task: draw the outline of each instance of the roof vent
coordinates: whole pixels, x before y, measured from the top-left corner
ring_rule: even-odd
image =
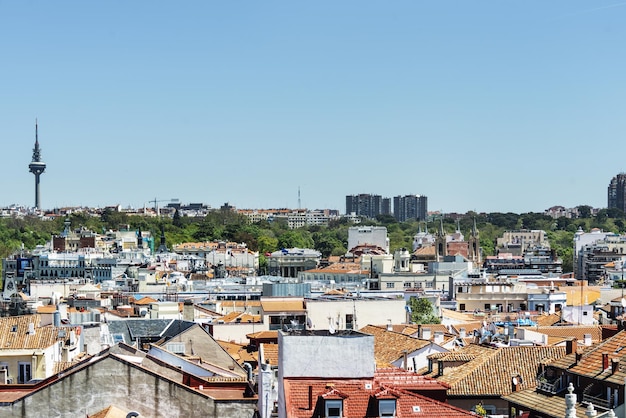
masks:
[[[421,410],[420,406],[415,405],[413,406],[412,407],[412,412],[421,412]]]
[[[371,390],[372,388],[372,384],[370,383],[365,383],[364,387],[365,387],[366,390]]]

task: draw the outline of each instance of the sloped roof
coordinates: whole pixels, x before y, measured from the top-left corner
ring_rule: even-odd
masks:
[[[126,418],[129,413],[115,406],[112,405],[96,413],[88,415],[89,418]]]
[[[405,350],[410,353],[420,349],[431,344],[429,341],[414,338],[405,334],[389,331],[385,328],[371,325],[367,325],[358,331],[369,334],[374,336],[374,355],[377,367],[386,367],[391,365],[403,356]]]
[[[314,413],[319,401],[326,399],[343,399],[343,416],[350,417],[360,417],[369,416],[368,409],[372,400],[380,398],[396,400],[396,415],[405,417],[412,416],[457,418],[466,417],[475,417],[474,413],[441,402],[378,382],[374,379],[321,379],[284,379],[284,386],[286,410],[286,415],[291,418],[310,418]]]
[[[591,335],[592,342],[597,342],[602,340],[602,330],[601,326],[597,325],[584,326],[574,325],[572,326],[546,326],[532,327],[533,331],[545,334],[551,337],[555,337],[563,339],[566,338],[573,337],[580,341],[584,340],[585,335]]]
[[[17,316],[0,318],[0,352],[3,350],[16,350],[23,349],[27,350],[36,349],[45,349],[55,344],[59,341],[64,341],[69,339],[69,335],[72,330],[76,331],[76,327],[65,327],[61,328],[66,332],[61,333],[59,328],[52,326],[48,326],[40,327],[42,317],[38,314],[30,315]],[[29,324],[33,324],[34,330],[34,334],[29,334]]]
[[[522,381],[520,389],[535,387],[535,382],[539,362],[548,359],[559,358],[565,356],[565,347],[536,347],[518,346],[516,347],[504,347],[477,355],[474,359],[458,367],[448,367],[444,369],[443,376],[439,376],[437,379],[450,385],[448,396],[499,396],[508,394],[512,392],[511,376],[520,375]]]
[[[157,301],[157,300],[153,298],[147,296],[135,301],[134,304],[142,306],[143,305],[149,305],[152,303],[158,302]]]
[[[564,396],[550,396],[542,394],[532,389],[528,389],[510,393],[510,394],[502,397],[502,399],[515,404],[525,406],[530,409],[539,413],[546,417],[563,417],[567,408]],[[576,404],[576,418],[586,418],[587,404],[581,404],[579,395],[578,399],[579,403]]]
[[[561,312],[555,312],[557,313],[547,314],[538,315],[534,318],[534,320],[538,326],[552,326],[561,321]]]
[[[264,331],[259,331],[254,333],[246,334],[247,339],[273,339],[278,340],[278,331],[276,330],[262,330]]]
[[[269,298],[265,299],[261,299],[261,307],[265,313],[288,312],[302,312],[306,311],[303,298]]]
[[[270,364],[276,366],[278,365],[278,344],[272,344],[262,343],[258,353],[263,353],[263,358],[259,360],[261,362],[265,364]]]
[[[595,379],[614,383],[620,385],[624,384],[626,376],[626,331],[623,330],[612,337],[608,338],[597,344],[582,349],[582,356],[578,362],[574,361],[568,371],[572,373],[588,377]],[[619,362],[619,368],[613,373],[611,365],[613,358]],[[608,356],[608,368],[603,368],[603,356],[606,352]]]

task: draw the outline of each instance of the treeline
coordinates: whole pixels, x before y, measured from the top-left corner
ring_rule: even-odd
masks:
[[[321,252],[324,257],[346,254],[347,248],[348,228],[354,225],[343,219],[333,221],[327,226],[311,226],[290,230],[285,220],[266,221],[250,224],[246,216],[227,210],[216,210],[201,218],[181,216],[177,211],[173,217],[151,218],[123,213],[106,209],[98,216],[82,213],[71,214],[68,218],[72,229],[84,228],[101,234],[111,230],[122,230],[149,231],[158,247],[161,231],[164,231],[168,248],[183,242],[205,242],[219,240],[246,243],[251,250],[259,251],[261,267],[265,264],[264,254],[283,248],[313,248]],[[480,241],[484,256],[494,255],[496,239],[506,231],[524,229],[546,231],[551,246],[563,260],[563,271],[572,271],[573,255],[573,235],[580,228],[587,232],[594,228],[617,233],[624,233],[626,219],[622,211],[615,209],[602,209],[593,217],[590,206],[578,206],[580,217],[576,219],[562,218],[554,219],[541,213],[497,213],[481,214],[470,212],[456,219],[443,216],[443,227],[446,233],[457,231],[457,226],[467,239],[475,222],[480,235]],[[23,248],[28,250],[44,244],[54,235],[62,233],[66,219],[42,221],[34,217],[20,218],[3,218],[0,222],[0,257],[5,258]],[[391,216],[381,216],[374,220],[365,220],[359,225],[386,226],[392,252],[400,248],[412,249],[413,238],[420,228],[434,234],[439,230],[442,220],[437,218],[429,222],[398,222]]]

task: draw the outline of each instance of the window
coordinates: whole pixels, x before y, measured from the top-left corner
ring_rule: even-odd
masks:
[[[325,418],[342,418],[342,400],[325,400]]]
[[[466,309],[466,305],[463,303],[459,305],[459,310],[461,311],[465,311]]]
[[[18,383],[22,384],[27,382],[31,380],[31,364],[27,362],[19,362],[18,365]]]
[[[395,411],[396,413],[396,400],[394,399],[383,399],[379,400],[379,416],[382,417],[394,417],[396,416]]]
[[[354,329],[354,325],[353,322],[354,318],[353,314],[346,314],[345,317],[345,323],[346,329]]]
[[[395,283],[393,282],[387,282],[386,285],[387,288],[393,288],[395,287]]]
[[[405,288],[411,288],[412,284],[411,282],[405,282],[404,285]]]

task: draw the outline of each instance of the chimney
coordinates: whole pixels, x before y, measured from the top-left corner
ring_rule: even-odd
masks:
[[[391,319],[388,319],[387,330],[388,331],[393,331],[393,328]]]
[[[576,363],[577,365],[582,358],[582,353],[577,351],[576,352],[575,354],[576,358]]]
[[[577,340],[574,338],[566,341],[566,354],[571,354],[576,352],[577,350]]]
[[[618,358],[613,358],[611,362],[611,374],[614,374],[619,371],[620,367],[620,359]]]
[[[408,370],[408,350],[403,350],[404,370]]]
[[[522,380],[521,376],[517,375],[515,376],[513,376],[511,380],[512,384],[512,392],[517,392],[521,387]]]
[[[435,344],[439,344],[443,343],[444,339],[444,337],[443,332],[439,331],[436,331],[434,335],[434,342]]]
[[[437,376],[443,376],[444,372],[444,364],[442,360],[439,360],[438,363],[438,371]]]
[[[30,335],[34,335],[35,333],[34,322],[33,324],[32,322],[28,324],[28,334]]]
[[[426,340],[430,340],[431,338],[431,329],[428,327],[423,327],[422,330],[422,339]]]
[[[603,352],[602,355],[602,369],[605,370],[609,368],[609,353],[605,352]]]
[[[591,334],[584,334],[584,345],[587,346],[591,346],[592,342],[592,338]]]
[[[313,406],[313,389],[311,385],[309,385],[308,388],[308,410],[312,410]]]
[[[459,334],[460,338],[466,338],[466,329],[464,328],[460,328],[460,330]]]

